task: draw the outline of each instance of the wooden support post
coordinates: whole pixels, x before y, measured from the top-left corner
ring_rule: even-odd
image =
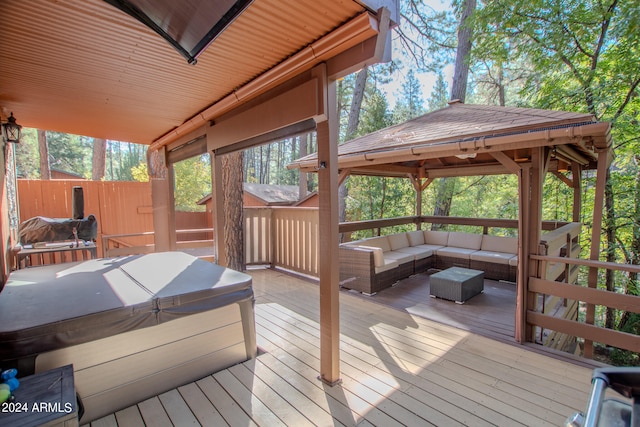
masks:
[[[433,179],[429,178],[425,179],[413,174],[409,174],[408,176],[416,192],[416,201],[415,214],[419,219],[422,215],[422,198],[424,190],[430,185]],[[417,231],[421,229],[421,220],[417,220],[416,224]]]
[[[573,194],[573,209],[572,222],[580,222],[581,217],[582,197],[582,181],[581,176],[582,170],[582,166],[574,162],[572,165],[572,172]]]
[[[527,229],[529,254],[540,254],[539,248],[541,239],[542,219],[542,195],[544,178],[548,167],[551,151],[546,147],[537,147],[532,149],[532,158],[530,174],[529,197],[529,204],[524,208],[528,210],[528,222],[526,225]],[[540,272],[539,262],[528,258],[524,261],[528,263],[528,274],[525,278],[523,284],[523,291],[526,292],[526,310],[536,311],[537,307],[537,299],[535,293],[529,292],[529,278],[533,272]],[[527,342],[533,342],[534,338],[534,327],[526,324],[524,339]]]
[[[156,252],[171,251],[175,246],[176,237],[175,230],[175,209],[172,196],[173,188],[172,182],[173,174],[169,174],[170,176],[166,178],[151,178],[152,199],[153,207],[154,241]]]
[[[224,207],[223,200],[224,194],[222,182],[222,164],[220,156],[215,154],[215,152],[211,152],[212,184],[212,212],[213,236],[216,264],[223,266],[227,266],[227,258],[224,241]]]
[[[327,384],[333,385],[340,382],[339,351],[339,290],[338,227],[339,223],[338,210],[338,158],[337,154],[338,136],[336,85],[335,81],[326,81],[326,114],[323,121],[317,123],[318,155],[319,207],[319,235],[323,237],[319,241],[320,317],[320,379]]]
[[[607,171],[609,164],[609,157],[610,151],[608,150],[603,152],[599,153],[598,158],[596,184],[596,189],[594,199],[594,208],[592,224],[593,223],[591,241],[590,260],[599,260],[601,238],[606,179]],[[590,266],[588,276],[588,286],[591,288],[597,288],[598,274],[598,269]],[[586,311],[585,323],[592,325],[595,323],[595,304],[587,304]],[[593,341],[585,339],[583,357],[588,358],[593,358]]]
[[[161,149],[147,153],[148,170],[151,182],[153,213],[154,236],[155,252],[175,250],[176,246],[175,208],[174,195],[174,176],[172,166],[168,164],[166,150],[163,146]]]
[[[529,222],[529,197],[531,182],[529,166],[517,170],[519,194],[518,236],[518,266],[516,307],[515,330],[515,340],[521,343],[525,341],[526,333],[526,323],[529,265],[528,261],[530,253],[529,236],[528,230]]]

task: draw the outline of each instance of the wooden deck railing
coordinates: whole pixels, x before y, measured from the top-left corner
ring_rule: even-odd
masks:
[[[626,294],[588,287],[578,279],[576,283],[567,283],[549,280],[541,277],[531,277],[529,281],[529,291],[535,298],[536,294],[550,295],[578,302],[582,310],[589,304],[636,313],[640,313],[640,297]],[[582,339],[634,352],[640,352],[640,336],[623,332],[608,329],[585,320],[560,318],[548,315],[538,311],[528,310],[526,320],[529,325],[551,330]],[[640,273],[640,266],[553,256],[532,255],[531,258],[541,263],[560,263],[572,268],[583,267],[631,273]],[[590,353],[584,357],[593,357]],[[578,277],[586,277],[585,274]]]
[[[640,297],[590,288],[579,281],[585,280],[586,274],[580,274],[580,267],[640,273],[640,266],[626,265],[579,259],[581,249],[578,240],[582,224],[574,223],[544,221],[540,245],[542,255],[532,255],[531,260],[537,262],[529,280],[530,299],[544,294],[543,301],[553,298],[565,300],[565,305],[572,309],[569,316],[552,316],[543,304],[527,312],[526,321],[530,327],[562,334],[558,339],[566,342],[566,336],[593,341],[631,351],[640,352],[640,336],[611,330],[581,320],[577,313],[584,310],[584,305],[589,304],[640,313]],[[244,208],[245,239],[246,264],[266,264],[283,268],[307,275],[318,277],[318,208],[271,207],[267,208]],[[477,232],[487,233],[491,228],[502,229],[517,229],[517,221],[511,220],[422,216],[375,220],[340,224],[338,232],[347,233],[362,230],[375,230],[406,225],[413,227],[424,222],[444,224],[448,227],[455,226],[477,227]],[[105,256],[114,256],[132,253],[144,253],[153,251],[153,244],[127,247],[125,238],[132,235],[104,236],[103,244],[106,249]],[[201,246],[213,247],[213,240],[180,243],[180,248]],[[135,236],[152,236],[154,233],[139,233]]]
[[[155,245],[153,242],[155,232],[142,232],[138,233],[134,233],[107,235],[103,235],[102,240],[103,253],[105,257],[114,257],[137,254],[142,254],[155,252]],[[197,240],[179,241],[175,244],[178,250],[196,250],[202,248],[211,248],[211,251],[205,251],[201,256],[207,258],[212,258],[213,254],[213,239]],[[208,228],[202,229],[189,229],[176,231],[176,235],[187,235],[193,233],[212,233],[214,229]],[[141,241],[145,243],[140,244]]]

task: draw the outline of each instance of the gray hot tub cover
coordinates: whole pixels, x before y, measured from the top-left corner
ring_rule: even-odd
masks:
[[[166,252],[109,259],[99,259],[81,262],[29,268],[12,273],[0,296],[0,362],[35,356],[40,353],[163,323],[181,317],[213,309],[246,300],[253,300],[253,292],[249,275],[210,263],[181,252]]]

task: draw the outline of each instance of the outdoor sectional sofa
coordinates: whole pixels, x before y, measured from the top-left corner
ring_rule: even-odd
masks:
[[[517,237],[504,237],[458,232],[436,231],[416,231],[369,238],[342,244],[340,248],[340,283],[342,287],[355,290],[367,294],[373,294],[404,278],[431,268],[444,269],[455,266],[483,270],[487,279],[515,281],[517,266]]]

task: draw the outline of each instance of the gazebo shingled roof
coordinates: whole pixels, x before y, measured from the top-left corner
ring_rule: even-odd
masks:
[[[338,149],[339,169],[349,169],[351,174],[363,174],[393,176],[405,176],[410,173],[425,177],[479,174],[508,173],[507,169],[490,153],[503,152],[516,163],[529,161],[528,149],[537,146],[549,146],[553,148],[551,168],[561,168],[575,162],[587,168],[595,168],[595,151],[605,149],[610,145],[609,124],[596,122],[592,115],[587,114],[537,109],[465,104],[453,101],[449,106],[397,125],[391,126],[341,144]],[[318,167],[316,154],[312,154],[293,162],[290,167],[313,172]]]

